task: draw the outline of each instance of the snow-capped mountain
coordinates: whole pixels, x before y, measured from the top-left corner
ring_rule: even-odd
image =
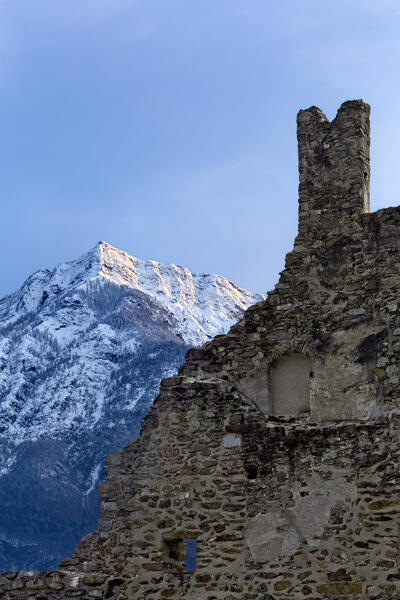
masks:
[[[46,568],[56,565],[62,557],[68,555],[84,533],[95,528],[98,508],[96,487],[104,472],[104,458],[107,451],[121,447],[136,433],[157,392],[160,379],[176,371],[187,349],[228,330],[248,306],[262,298],[239,288],[219,275],[193,275],[187,268],[138,259],[101,241],[95,248],[77,260],[61,264],[53,270],[40,270],[29,277],[20,290],[0,300],[0,571],[16,568]]]

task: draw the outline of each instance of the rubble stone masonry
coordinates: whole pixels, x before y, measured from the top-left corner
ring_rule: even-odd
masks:
[[[99,487],[102,504],[98,530],[83,539],[74,554],[56,570],[45,572],[11,572],[0,575],[0,597],[6,600],[24,599],[51,600],[71,598],[135,600],[399,600],[400,448],[400,208],[388,208],[369,214],[369,106],[360,100],[344,102],[332,123],[316,106],[298,113],[299,174],[299,232],[277,285],[265,300],[250,308],[229,333],[190,351],[177,376],[162,381],[160,392],[138,436],[121,451],[107,455],[107,479]],[[185,560],[188,539],[197,541],[196,565]]]

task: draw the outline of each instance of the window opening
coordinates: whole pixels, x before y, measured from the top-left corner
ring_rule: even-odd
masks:
[[[185,539],[185,553],[184,568],[184,572],[188,573],[195,572],[197,559],[196,560],[197,548],[197,539]]]
[[[197,539],[187,539],[177,538],[172,539],[166,540],[166,546],[168,558],[171,563],[167,566],[178,572],[192,573],[196,568]]]
[[[247,478],[250,480],[254,480],[257,479],[258,473],[258,467],[255,465],[246,465],[245,468],[247,474]]]

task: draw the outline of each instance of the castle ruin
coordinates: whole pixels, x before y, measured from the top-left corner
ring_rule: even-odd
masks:
[[[68,598],[138,600],[400,600],[400,386],[400,207],[369,213],[369,106],[360,100],[344,102],[331,123],[316,106],[298,113],[299,176],[299,231],[278,283],[263,301],[251,307],[227,335],[219,336],[199,349],[190,350],[177,376],[161,381],[160,393],[142,426],[141,434],[121,451],[107,455],[107,480],[99,486],[102,508],[97,531],[85,537],[71,557],[63,561],[57,570],[42,572],[13,572],[0,575],[0,596],[6,600],[64,600]]]

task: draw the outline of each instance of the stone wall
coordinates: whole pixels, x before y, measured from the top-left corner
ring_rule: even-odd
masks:
[[[142,427],[141,435],[120,452],[108,454],[107,480],[100,486],[102,505],[98,531],[84,538],[71,558],[64,560],[57,571],[41,573],[8,573],[0,576],[0,591],[5,599],[109,598],[114,599],[257,600],[398,600],[400,596],[399,545],[400,478],[399,465],[400,402],[399,381],[400,328],[400,208],[391,208],[368,214],[369,150],[369,107],[361,101],[344,102],[332,124],[315,106],[298,114],[300,186],[299,233],[276,287],[265,300],[250,308],[226,336],[219,336],[199,349],[191,350],[177,376],[162,381],[160,393]],[[291,403],[275,402],[271,389],[278,365],[289,365],[287,393]],[[196,568],[189,573],[184,564],[186,539],[197,540]],[[298,356],[309,369],[309,384],[304,380],[304,370],[293,376]],[[296,410],[296,376],[302,381]]]

